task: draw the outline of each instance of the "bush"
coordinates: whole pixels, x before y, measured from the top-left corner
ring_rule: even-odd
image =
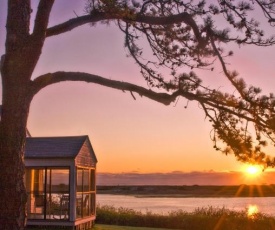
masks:
[[[96,223],[101,224],[120,225],[125,226],[148,227],[160,228],[181,229],[212,230],[263,230],[274,230],[275,220],[273,217],[261,214],[256,214],[252,217],[248,217],[245,211],[241,212],[231,211],[224,208],[220,209],[210,207],[197,209],[193,212],[189,213],[181,210],[171,212],[166,215],[162,214],[157,214],[150,212],[144,213],[126,208],[116,208],[112,206],[97,206],[97,216]]]

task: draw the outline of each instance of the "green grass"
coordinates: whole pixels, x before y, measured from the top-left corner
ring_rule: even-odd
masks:
[[[139,227],[135,227],[123,226],[107,225],[96,224],[94,228],[92,229],[95,230],[167,230],[169,229],[159,228],[153,228]]]

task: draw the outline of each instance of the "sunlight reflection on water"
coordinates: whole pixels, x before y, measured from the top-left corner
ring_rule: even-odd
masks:
[[[259,209],[257,205],[249,205],[247,211],[247,216],[252,219],[259,213]]]

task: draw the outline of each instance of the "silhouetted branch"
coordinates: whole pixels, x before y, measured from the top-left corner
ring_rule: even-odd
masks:
[[[236,105],[234,104],[230,104],[223,98],[219,101],[218,97],[211,95],[214,93],[206,94],[197,94],[179,89],[170,94],[161,92],[156,92],[150,89],[145,88],[131,83],[113,80],[104,78],[97,75],[80,72],[57,72],[53,73],[49,73],[38,77],[32,81],[32,88],[33,94],[38,93],[42,89],[50,85],[67,81],[77,81],[82,82],[93,83],[108,87],[115,89],[121,90],[124,92],[129,91],[133,97],[133,92],[135,92],[141,96],[144,96],[148,98],[163,104],[168,105],[175,101],[177,97],[182,97],[188,100],[192,101],[196,101],[203,105],[211,107],[221,111],[227,112],[234,115],[252,122],[256,122],[253,118],[243,113],[239,113],[235,111]],[[248,112],[244,107],[244,111]]]
[[[149,16],[138,14],[132,15],[128,17],[122,14],[113,14],[101,12],[97,12],[91,12],[91,14],[78,17],[69,20],[65,22],[47,29],[47,37],[53,36],[73,30],[73,29],[88,23],[93,23],[105,20],[116,20],[120,19],[126,22],[132,22],[145,23],[151,25],[168,25],[180,23],[184,23],[192,27],[193,30],[198,39],[200,39],[201,35],[197,25],[193,19],[192,16],[185,12],[165,17]]]
[[[36,36],[45,37],[45,33],[47,29],[49,17],[52,7],[54,0],[40,0],[38,7],[38,9],[36,15],[34,27],[33,31],[33,35]]]
[[[45,87],[49,85],[67,81],[80,81],[89,83],[93,83],[119,90],[128,91],[132,94],[134,92],[138,93],[140,96],[144,96],[165,105],[168,105],[175,100],[179,93],[177,92],[172,94],[162,93],[158,93],[140,86],[135,85],[130,83],[124,82],[108,79],[95,75],[86,73],[76,72],[56,72],[54,73],[49,73],[41,76],[37,78],[32,82],[32,87],[34,95],[35,94]]]

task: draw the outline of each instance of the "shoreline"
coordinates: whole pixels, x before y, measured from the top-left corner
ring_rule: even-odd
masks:
[[[113,186],[105,186],[103,185],[97,186],[97,194],[122,195],[128,195],[145,198],[181,198],[190,198],[199,197],[203,198],[212,197],[222,198],[229,197],[275,197],[275,185],[247,185],[225,186],[201,186],[197,185],[189,186],[185,185],[181,186],[162,186],[164,185],[156,186],[141,185],[139,186],[124,186],[126,185],[120,186],[121,185]]]

